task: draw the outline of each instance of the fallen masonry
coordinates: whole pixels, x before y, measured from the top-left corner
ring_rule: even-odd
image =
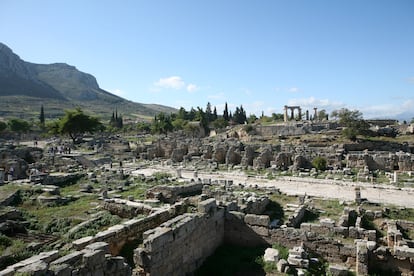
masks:
[[[94,235],[81,238],[72,242],[71,253],[60,257],[57,251],[44,252],[6,268],[0,275],[11,275],[18,273],[61,275],[85,275],[89,273],[103,275],[183,275],[194,272],[222,243],[255,246],[260,245],[269,246],[276,243],[290,249],[287,261],[274,258],[273,262],[284,272],[295,270],[300,274],[305,272],[316,259],[310,255],[321,257],[333,264],[329,269],[339,275],[345,270],[353,270],[359,275],[366,275],[372,266],[392,267],[405,275],[409,275],[414,266],[414,248],[409,247],[412,242],[403,238],[399,229],[414,230],[414,223],[410,222],[388,220],[385,229],[387,233],[385,238],[379,238],[375,230],[365,230],[358,221],[382,216],[381,212],[373,212],[362,208],[354,209],[346,207],[338,222],[327,218],[321,218],[319,223],[303,223],[304,215],[300,215],[310,209],[312,198],[306,198],[301,205],[288,204],[285,208],[286,212],[293,208],[294,224],[290,216],[287,224],[277,228],[271,227],[270,215],[244,212],[250,201],[258,201],[259,195],[245,194],[244,200],[232,201],[235,191],[228,191],[228,184],[216,184],[223,189],[219,200],[202,194],[186,198],[173,204],[154,208],[138,202],[114,199],[103,199],[103,206],[124,217],[130,217],[132,208],[134,215],[141,213],[146,216],[140,219],[133,218],[111,227]],[[123,257],[118,256],[123,246],[133,240],[141,240],[133,254],[134,268],[130,267]],[[170,190],[182,191],[189,184],[170,186]],[[204,185],[202,191],[211,191],[215,185]],[[259,202],[270,202],[264,196]],[[190,212],[186,212],[190,206],[197,206]],[[217,192],[210,195],[217,197]]]

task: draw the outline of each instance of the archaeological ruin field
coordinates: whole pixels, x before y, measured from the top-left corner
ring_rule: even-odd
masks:
[[[0,275],[379,275],[414,275],[414,136],[411,124],[373,127],[379,134],[389,133],[390,127],[398,134],[394,136],[381,135],[348,139],[341,134],[342,128],[337,122],[328,121],[308,122],[289,121],[275,124],[260,123],[228,126],[208,133],[179,131],[157,134],[133,131],[104,131],[85,135],[77,142],[66,136],[43,135],[39,132],[16,136],[12,134],[0,136]]]

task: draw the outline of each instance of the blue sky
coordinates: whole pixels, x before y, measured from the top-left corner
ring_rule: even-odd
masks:
[[[101,88],[136,102],[161,104],[176,107],[205,107],[208,101],[221,113],[226,101],[232,110],[242,104],[248,114],[261,114],[282,113],[284,105],[299,105],[312,111],[314,106],[331,112],[342,107],[361,110],[365,118],[382,117],[395,117],[402,113],[414,118],[414,0],[336,0],[264,0],[258,1],[236,0],[153,0],[149,1],[79,0],[0,0],[0,41],[7,45],[24,60],[36,63],[65,62],[95,76]]]

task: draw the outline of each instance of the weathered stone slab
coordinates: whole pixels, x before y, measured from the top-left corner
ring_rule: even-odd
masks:
[[[270,223],[270,219],[268,215],[262,215],[246,214],[246,215],[244,218],[245,223],[252,225],[263,226],[268,227],[269,223]]]

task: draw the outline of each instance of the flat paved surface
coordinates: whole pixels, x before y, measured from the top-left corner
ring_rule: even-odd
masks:
[[[221,171],[213,173],[198,171],[198,177],[202,179],[221,179],[232,180],[236,185],[241,183],[248,186],[271,187],[279,189],[280,191],[289,195],[302,195],[306,194],[310,196],[349,201],[355,200],[355,187],[360,187],[361,191],[361,197],[367,199],[371,202],[414,208],[414,188],[399,188],[389,184],[375,184],[359,182],[350,182],[339,180],[322,180],[310,178],[288,177],[281,177],[273,180],[257,177],[248,177],[242,172],[225,172]],[[146,175],[151,175],[156,171],[169,172],[174,176],[177,169],[169,166],[157,166],[149,168],[141,169],[134,172]],[[194,178],[194,171],[182,169],[182,178],[187,179]]]

